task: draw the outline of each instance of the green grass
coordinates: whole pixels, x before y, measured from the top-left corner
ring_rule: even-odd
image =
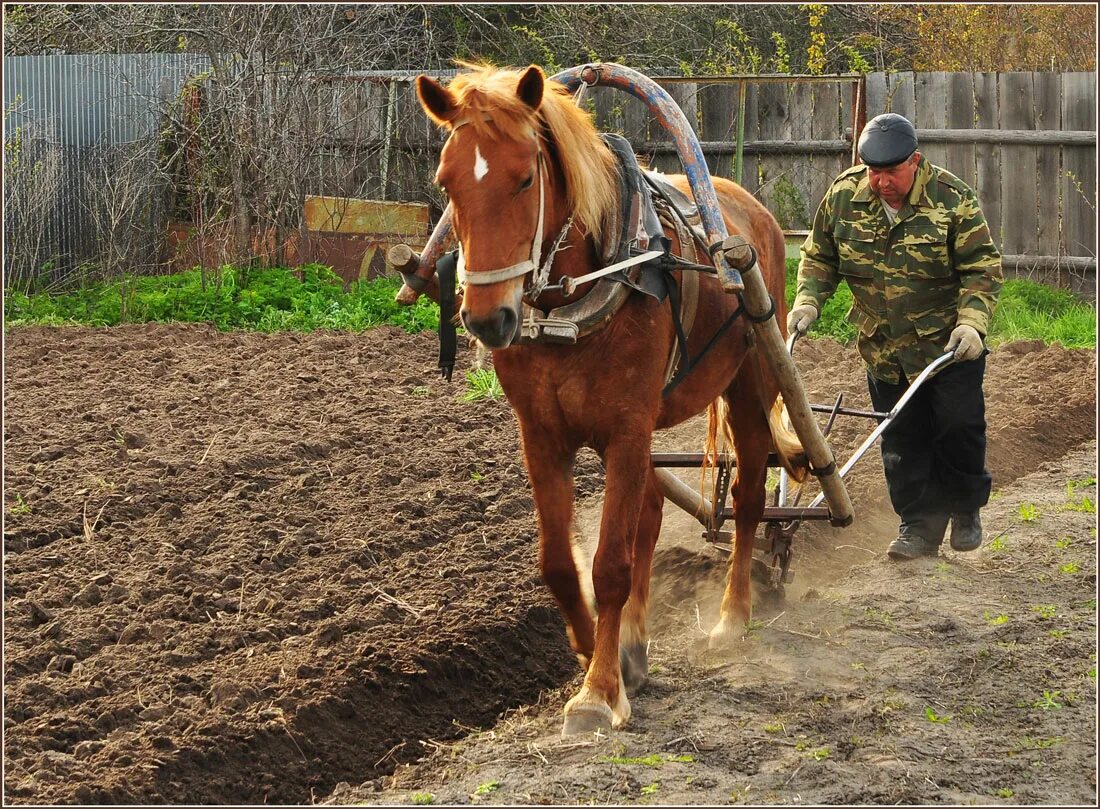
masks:
[[[1004,283],[986,341],[991,347],[1014,340],[1037,339],[1048,343],[1058,342],[1067,348],[1095,348],[1097,335],[1096,309],[1069,291],[1054,288],[1026,280],[1009,280]],[[831,336],[844,344],[856,337],[856,328],[845,319],[852,302],[852,295],[846,283],[841,283],[810,331],[814,336]],[[797,259],[787,259],[787,307],[792,305],[797,285]]]
[[[310,263],[293,271],[283,268],[259,269],[246,272],[230,267],[221,268],[220,283],[213,283],[208,272],[205,285],[198,269],[174,275],[131,277],[58,295],[42,293],[29,296],[14,292],[5,295],[4,312],[6,325],[75,325],[110,326],[122,323],[165,322],[210,322],[221,330],[241,329],[268,332],[280,330],[309,331],[320,329],[359,331],[386,323],[413,333],[438,327],[438,308],[425,296],[412,307],[401,307],[393,300],[401,281],[385,278],[356,282],[345,293],[341,279],[328,267]]]
[[[485,399],[494,400],[503,399],[504,393],[494,370],[484,369],[474,369],[466,371],[467,388],[463,396],[463,400],[472,402]]]

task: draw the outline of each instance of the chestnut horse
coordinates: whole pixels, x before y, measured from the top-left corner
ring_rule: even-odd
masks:
[[[564,734],[620,727],[631,716],[628,698],[647,679],[647,604],[652,556],[661,525],[663,499],[650,458],[652,432],[674,426],[720,402],[735,452],[735,540],[717,625],[709,635],[712,647],[739,637],[751,612],[750,569],[754,535],[763,514],[768,455],[774,445],[784,465],[796,473],[805,471],[798,438],[784,428],[777,388],[755,354],[746,318],[739,319],[670,394],[661,394],[675,334],[669,303],[634,292],[606,326],[570,345],[516,344],[525,302],[544,311],[580,299],[594,284],[582,283],[568,299],[560,289],[542,291],[536,300],[527,299],[530,270],[550,254],[550,284],[599,269],[604,225],[609,209],[619,205],[618,162],[564,86],[549,81],[536,65],[520,72],[465,64],[469,70],[445,86],[422,74],[417,81],[417,95],[429,118],[449,132],[435,178],[449,196],[466,279],[459,316],[467,332],[491,350],[498,379],[518,418],[525,461],[537,509],[541,574],[565,617],[570,642],[586,672],[583,688],[565,706]],[[744,189],[718,177],[714,182],[729,233],[744,235],[754,246],[781,325],[785,322],[784,240],[774,217]],[[573,461],[582,445],[596,450],[606,471],[605,497],[592,577],[598,621],[583,597],[571,544],[574,501]],[[738,297],[725,294],[715,276],[703,274],[689,347],[695,357],[738,306]],[[551,250],[572,215],[560,252]],[[668,178],[690,196],[685,177]]]

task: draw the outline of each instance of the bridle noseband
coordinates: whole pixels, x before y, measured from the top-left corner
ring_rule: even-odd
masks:
[[[532,277],[525,287],[525,296],[534,301],[548,286],[550,270],[556,255],[573,223],[572,215],[567,219],[544,260],[541,256],[545,213],[545,159],[542,146],[536,133],[537,167],[539,190],[539,210],[529,258],[504,268],[484,270],[467,271],[461,245],[458,254],[457,271],[459,282],[464,285],[489,285],[513,279],[531,273]],[[468,119],[452,124],[452,132],[469,123]]]

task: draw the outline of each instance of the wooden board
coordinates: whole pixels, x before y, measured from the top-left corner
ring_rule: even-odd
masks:
[[[1060,148],[1051,144],[1037,147],[1037,182],[1036,186],[1038,227],[1036,238],[1036,251],[1039,256],[1058,256],[1060,239],[1060,183],[1056,182],[1060,169]],[[1032,74],[1036,129],[1055,130],[1061,129],[1061,83],[1058,73],[1037,72]]]
[[[1002,252],[1006,254],[1036,255],[1038,224],[1036,195],[1037,179],[1037,147],[1013,144],[1001,146],[1002,171],[1001,182],[1001,197],[1003,201],[1003,241]],[[1035,129],[1032,89],[1032,74],[1028,72],[1007,72],[998,75],[998,93],[1000,104],[1000,126],[1009,129]]]
[[[736,141],[739,85],[732,82],[727,84],[711,84],[702,86],[698,93],[701,121],[701,140],[706,141]],[[707,161],[710,174],[728,179],[733,179],[733,169],[734,155],[708,155]]]
[[[968,72],[954,72],[947,75],[947,112],[946,125],[948,129],[965,130],[974,128],[976,115],[974,92],[974,75]],[[977,188],[975,145],[962,143],[951,143],[946,145],[946,158],[945,167],[972,188]]]
[[[788,99],[787,84],[777,82],[761,84],[758,90],[758,123],[757,140],[780,140],[789,139]],[[776,193],[782,177],[789,181],[788,170],[791,161],[784,156],[766,155],[759,155],[757,159],[760,182],[756,195],[760,200],[780,221],[780,226],[786,226],[776,204],[779,199]]]
[[[939,130],[946,128],[947,86],[946,74],[942,72],[926,72],[916,74],[914,81],[915,110],[914,117],[910,119],[916,128]],[[950,169],[946,164],[947,151],[945,144],[935,143],[918,143],[919,150],[932,164]]]
[[[1061,192],[1063,213],[1062,234],[1062,253],[1071,256],[1096,256],[1096,209],[1097,197],[1096,174],[1096,146],[1088,147],[1063,147],[1062,160]],[[1096,74],[1080,72],[1062,74],[1062,127],[1066,130],[1096,130]]]
[[[991,144],[979,144],[974,147],[975,151],[977,183],[975,189],[995,243],[1003,251],[1002,205],[1001,184],[1001,148]],[[997,128],[999,124],[997,89],[997,73],[974,73],[976,116],[978,128]]]
[[[814,174],[810,155],[796,154],[787,158],[788,184],[783,184],[788,193],[785,229],[808,229],[818,200],[814,198]],[[813,84],[802,82],[787,84],[787,120],[785,130],[788,137],[796,141],[812,141]]]
[[[868,119],[888,110],[888,89],[886,73],[882,72],[877,72],[866,75],[866,101],[865,108]],[[855,137],[858,138],[859,132],[854,132]]]
[[[915,116],[914,75],[911,70],[887,75],[888,94],[886,111],[897,113],[912,121]]]
[[[834,140],[842,138],[848,115],[844,115],[841,109],[841,85],[836,83],[810,85],[813,91],[812,98],[811,139],[816,140]],[[850,163],[850,156],[846,155],[813,155],[811,159],[812,178],[807,194],[807,213],[811,222],[827,190],[834,180]]]

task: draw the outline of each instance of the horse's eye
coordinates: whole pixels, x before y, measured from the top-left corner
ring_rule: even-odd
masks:
[[[533,183],[534,175],[530,174],[520,185],[518,191],[522,192],[530,188]]]

